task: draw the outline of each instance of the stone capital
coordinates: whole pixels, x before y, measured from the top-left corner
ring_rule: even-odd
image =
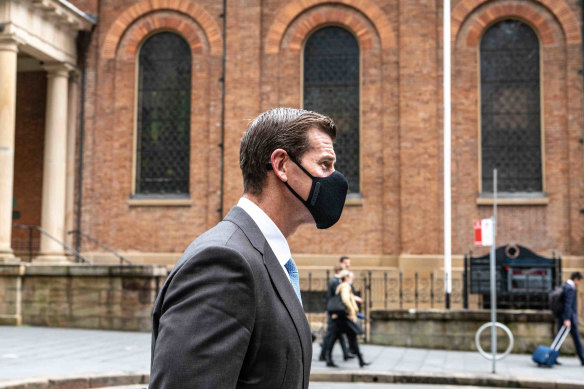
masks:
[[[14,35],[0,34],[0,51],[7,51],[18,52],[19,50],[18,46],[23,44],[23,41]]]
[[[49,77],[64,77],[69,78],[69,73],[75,69],[73,65],[66,63],[43,63],[43,67],[47,72]]]

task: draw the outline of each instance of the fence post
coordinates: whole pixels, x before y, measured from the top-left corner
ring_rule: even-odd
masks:
[[[530,285],[530,278],[529,271],[526,276],[526,284],[527,288],[526,299],[526,308],[529,308],[530,306]]]
[[[31,228],[29,228],[29,261],[32,262],[33,252],[33,229]]]
[[[399,304],[401,310],[403,307],[403,274],[400,270],[399,277]]]
[[[465,254],[464,257],[464,263],[463,284],[463,307],[464,309],[468,309],[468,261],[467,254]]]
[[[361,296],[363,300],[363,303],[361,304],[363,308],[363,315],[368,318],[367,293],[367,277],[365,274],[363,277],[363,286]],[[368,342],[368,335],[367,337],[368,329],[368,325],[366,320],[362,320],[363,334],[364,338],[364,342]]]
[[[384,274],[384,309],[387,309],[388,291],[387,293],[387,271],[385,271]]]
[[[431,273],[430,274],[430,297],[431,307],[433,310],[434,306],[434,272],[433,272]]]
[[[415,309],[418,309],[418,274],[419,273],[415,272],[415,290],[414,294],[415,298]]]
[[[368,279],[367,290],[369,307],[371,310],[372,306],[372,285],[371,287],[372,281],[372,272],[370,271],[368,271]]]

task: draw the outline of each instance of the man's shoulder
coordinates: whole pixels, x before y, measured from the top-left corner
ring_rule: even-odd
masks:
[[[236,251],[244,255],[249,249],[253,249],[253,247],[240,227],[229,221],[223,220],[216,225],[199,236],[188,246],[177,263],[175,267],[181,267],[186,262],[209,250],[219,251],[223,250],[228,251]]]

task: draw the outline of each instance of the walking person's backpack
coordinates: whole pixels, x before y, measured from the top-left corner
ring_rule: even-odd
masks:
[[[560,317],[564,310],[564,295],[562,286],[558,286],[551,292],[550,292],[548,297],[549,301],[549,307],[555,317]]]

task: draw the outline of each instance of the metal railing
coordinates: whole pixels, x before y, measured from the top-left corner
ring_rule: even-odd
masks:
[[[49,233],[40,226],[24,225],[18,224],[14,224],[13,227],[21,229],[25,229],[29,230],[29,260],[32,261],[33,253],[33,231],[37,231],[58,244],[71,254],[76,258],[77,262],[83,262],[91,265],[91,261],[74,249],[65,243],[61,241]]]
[[[368,309],[432,309],[445,307],[444,284],[443,274],[436,272],[405,272],[397,270],[373,270],[355,271],[354,286],[357,292],[365,296]],[[316,275],[312,272],[308,272],[301,275],[301,290],[306,293],[309,300],[308,309],[324,308],[324,300],[329,281],[333,274],[328,271]],[[453,308],[463,308],[463,274],[454,274],[452,298]],[[475,296],[467,296],[475,308],[481,308],[482,302]]]
[[[67,232],[69,233],[67,234],[77,234],[82,237],[94,243],[103,249],[111,253],[117,257],[120,261],[120,265],[123,265],[125,261],[128,265],[132,265],[132,262],[114,250],[100,242],[96,239],[81,231],[77,230],[72,230]]]
[[[355,275],[353,282],[356,293],[364,299],[360,307],[361,313],[368,317],[371,309],[441,309],[445,307],[444,283],[443,273],[433,272],[404,272],[397,270],[374,270],[354,271]],[[325,308],[328,283],[333,273],[329,271],[301,273],[300,285],[302,294],[304,309],[312,328],[317,330],[323,327],[326,320]],[[453,287],[451,297],[452,309],[463,309],[463,273],[455,273],[453,280]],[[469,296],[473,308],[481,309],[484,305],[481,296]],[[363,323],[365,331],[364,341],[368,340],[368,323]]]

